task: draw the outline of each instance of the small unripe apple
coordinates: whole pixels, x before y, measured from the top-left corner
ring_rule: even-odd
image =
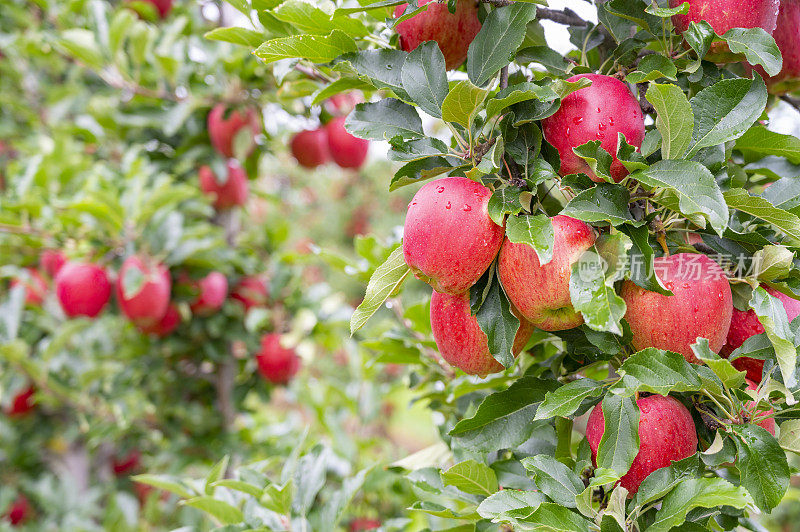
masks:
[[[191,306],[193,313],[199,315],[208,315],[213,313],[221,308],[228,294],[228,282],[226,277],[220,272],[211,272],[197,283],[200,292],[196,300]]]
[[[28,500],[24,495],[20,494],[11,504],[8,508],[4,517],[5,517],[12,526],[22,525],[32,517],[33,510]]]
[[[115,475],[119,477],[127,475],[138,469],[141,463],[141,452],[137,449],[133,449],[127,454],[120,457],[116,457],[112,459],[112,469]]]
[[[753,310],[740,311],[734,307],[732,314],[731,325],[724,345],[720,351],[721,355],[728,357],[733,351],[741,346],[751,336],[764,333],[764,328]],[[732,361],[733,366],[738,370],[747,372],[747,378],[755,382],[760,382],[762,378],[764,360],[747,357],[740,357]],[[787,314],[788,321],[790,322],[800,315],[800,301],[771,288],[763,286],[768,293],[780,300]]]
[[[214,206],[217,210],[221,210],[244,205],[248,199],[249,191],[248,179],[245,170],[235,160],[231,159],[227,163],[228,176],[225,182],[219,183],[212,169],[209,166],[205,165],[200,168],[199,173],[200,187],[204,194],[208,195],[214,199]]]
[[[141,332],[163,338],[171,334],[179,325],[181,321],[181,316],[177,306],[174,304],[170,303],[163,317],[156,324],[146,325],[137,324],[137,327]]]
[[[471,314],[468,292],[454,296],[443,294],[434,291],[431,298],[430,317],[433,335],[439,351],[445,361],[469,374],[483,376],[501,371],[505,368],[490,353],[487,336],[480,328],[476,317]],[[512,353],[516,356],[521,352],[533,332],[534,327],[522,318],[513,342]]]
[[[274,384],[286,384],[292,379],[299,369],[300,363],[300,359],[293,349],[288,348],[281,346],[281,335],[276,333],[271,333],[263,336],[261,340],[261,347],[256,356],[259,371],[265,379]]]
[[[486,209],[492,192],[480,183],[461,177],[448,177],[429,182],[419,189],[409,204],[404,227],[403,249],[406,262],[415,276],[431,285],[436,292],[453,295],[461,294],[474,285],[496,257],[503,240],[504,228],[493,222]]]
[[[769,432],[774,436],[776,432],[776,423],[774,417],[774,409],[768,409],[760,408],[754,415],[767,415],[770,417],[766,417],[757,422],[757,424]],[[746,379],[747,387],[748,390],[755,390],[759,387],[757,384],[749,379]],[[748,410],[752,409],[754,405],[754,401],[750,401],[746,403]]]
[[[542,266],[534,249],[530,245],[523,243],[514,243],[506,238],[498,256],[497,269],[500,280],[511,303],[518,309],[522,316],[536,327],[549,331],[566,330],[583,324],[583,316],[573,308],[569,289],[572,266],[584,252],[594,244],[596,236],[592,228],[584,222],[562,215],[551,218],[554,234],[553,259]]]
[[[654,260],[655,273],[667,289],[675,295],[667,296],[645,290],[629,280],[624,281],[620,294],[627,304],[626,320],[630,326],[633,337],[632,344],[637,351],[650,347],[667,350],[682,354],[690,363],[699,362],[690,346],[700,338],[707,338],[711,351],[718,353],[724,344],[729,330],[733,310],[731,289],[724,272],[713,260],[702,254],[681,253],[667,257],[659,257]]]
[[[301,166],[308,168],[315,168],[327,162],[330,158],[330,154],[328,150],[328,140],[326,131],[323,127],[312,130],[304,130],[295,134],[290,143],[290,147],[292,154]]]
[[[619,484],[628,490],[630,496],[635,494],[646,477],[654,471],[668,466],[674,461],[678,461],[693,455],[697,450],[698,441],[696,429],[690,412],[682,403],[673,397],[656,395],[639,398],[637,402],[640,411],[639,430],[640,443],[638,452],[628,472],[620,479]],[[589,416],[586,429],[586,435],[591,451],[593,462],[596,466],[597,453],[605,427],[602,403],[598,403]]]
[[[66,257],[63,252],[56,250],[46,249],[41,252],[39,261],[40,267],[50,278],[54,278],[60,269],[67,261]]]
[[[415,49],[422,43],[426,41],[435,41],[444,55],[446,67],[449,71],[457,68],[466,61],[469,46],[481,29],[481,23],[478,17],[478,2],[471,0],[458,0],[454,14],[449,12],[447,2],[438,2],[431,0],[419,0],[418,6],[428,5],[427,9],[398,24],[395,29],[399,36],[399,43],[402,50],[409,52]],[[394,17],[400,18],[408,4],[401,4],[395,8]]]
[[[96,317],[103,309],[110,299],[112,287],[107,274],[103,268],[95,264],[72,261],[66,263],[59,271],[55,279],[56,295],[65,314],[69,317],[85,316],[90,317]]]
[[[783,68],[777,75],[770,77],[759,64],[755,68],[765,80],[770,92],[774,94],[782,94],[800,89],[800,30],[800,0],[782,0],[776,28],[773,35],[783,59]],[[745,63],[745,68],[749,69],[749,64]]]
[[[27,276],[14,279],[11,281],[10,286],[12,289],[17,286],[22,286],[25,291],[25,303],[30,306],[40,306],[45,298],[47,291],[47,283],[36,268],[26,268]]]
[[[253,275],[242,278],[232,292],[230,297],[242,303],[246,311],[253,307],[261,307],[266,306],[269,300],[269,290],[266,280],[261,276]]]
[[[245,128],[249,129],[251,135],[249,147],[246,154],[250,155],[255,147],[255,136],[259,133],[261,128],[259,122],[258,115],[252,108],[245,111],[234,110],[226,114],[228,110],[226,104],[218,104],[213,107],[208,116],[208,133],[213,146],[220,153],[228,158],[234,157],[234,143],[238,133]]]
[[[595,174],[584,160],[574,153],[573,149],[591,141],[600,141],[602,148],[612,156],[611,177],[618,182],[630,173],[616,157],[619,142],[618,133],[623,133],[627,143],[637,148],[641,147],[645,133],[644,115],[638,101],[630,91],[627,85],[614,77],[595,74],[581,74],[569,78],[568,82],[576,82],[583,78],[591,80],[591,85],[571,93],[562,100],[560,108],[556,113],[542,121],[542,130],[545,139],[558,150],[560,158],[560,172],[562,176],[578,173],[584,173],[597,183],[604,180]]]
[[[354,519],[350,522],[349,528],[350,532],[361,532],[378,529],[381,525],[381,521],[376,519],[364,518],[363,517]]]
[[[157,263],[149,259],[134,255],[129,257],[124,261],[120,270],[116,284],[116,294],[121,311],[131,322],[144,326],[149,326],[158,323],[164,316],[169,305],[171,288],[171,278],[168,270],[163,264]]]
[[[16,394],[8,408],[6,410],[6,415],[10,417],[21,417],[31,412],[35,407],[35,402],[34,398],[35,390],[34,386],[29,386],[28,388]]]
[[[369,141],[364,139],[358,138],[347,132],[344,126],[345,117],[336,117],[329,122],[325,127],[328,141],[328,149],[331,157],[336,164],[343,168],[357,169],[361,167],[366,159],[369,148]]]

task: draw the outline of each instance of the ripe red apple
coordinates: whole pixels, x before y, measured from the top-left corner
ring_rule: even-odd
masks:
[[[268,305],[269,297],[269,290],[266,280],[261,276],[254,275],[242,278],[232,292],[230,297],[242,303],[246,311],[253,307]]]
[[[63,252],[56,250],[46,249],[41,252],[39,261],[40,267],[50,278],[54,278],[62,266],[66,263],[67,259]]]
[[[133,449],[124,456],[113,458],[111,463],[114,474],[118,477],[128,475],[139,468],[141,461],[141,452],[137,449]]]
[[[150,259],[134,255],[127,258],[122,264],[116,284],[116,293],[119,305],[123,313],[130,321],[143,326],[148,326],[158,323],[165,315],[170,301],[171,281],[169,271],[165,266]],[[127,279],[131,278],[136,279],[139,275],[143,278],[134,292],[126,292]],[[127,290],[131,290],[131,286],[127,286]]]
[[[493,222],[488,214],[487,207],[491,192],[481,184],[463,177],[448,177],[429,182],[418,190],[408,207],[404,230],[403,248],[405,261],[415,276],[431,285],[437,292],[453,295],[463,293],[476,283],[495,258],[503,241],[504,229]]]
[[[34,393],[35,395],[35,388],[31,385],[26,389],[16,394],[13,399],[10,406],[6,410],[6,415],[9,417],[21,417],[31,412],[35,406]]]
[[[457,69],[466,59],[469,46],[480,30],[481,23],[478,17],[478,2],[471,0],[458,0],[455,13],[449,13],[447,2],[441,3],[430,0],[419,0],[418,5],[422,6],[428,4],[427,9],[398,24],[395,29],[399,36],[399,43],[402,50],[410,52],[425,41],[436,41],[444,56],[447,70]],[[395,8],[394,17],[399,19],[408,4],[401,4]]]
[[[328,141],[328,149],[331,157],[336,164],[343,168],[355,169],[360,168],[366,159],[369,148],[369,141],[367,140],[358,138],[347,132],[344,126],[345,117],[336,117],[329,122],[325,127]]]
[[[193,313],[199,315],[208,315],[213,313],[221,308],[228,294],[228,282],[226,277],[220,272],[211,272],[197,283],[200,291],[198,297],[191,306]]]
[[[68,317],[84,316],[89,317],[96,317],[103,309],[110,299],[112,287],[108,277],[104,269],[96,264],[70,261],[61,268],[55,278],[55,284],[56,294],[63,310]]]
[[[249,128],[252,136],[247,155],[251,154],[255,146],[255,137],[261,131],[258,115],[252,108],[245,111],[234,110],[228,113],[226,104],[218,104],[213,107],[208,116],[208,133],[213,146],[220,153],[226,157],[234,157],[234,142],[237,135],[242,128]]]
[[[245,171],[236,161],[231,159],[227,164],[228,175],[225,182],[219,183],[212,169],[206,165],[202,166],[199,171],[200,189],[207,195],[214,198],[214,206],[217,210],[221,210],[243,205],[246,203],[249,193],[249,188],[247,176]]]
[[[181,315],[176,305],[170,303],[163,317],[156,324],[146,325],[137,324],[137,327],[141,332],[163,338],[171,334],[179,325],[181,321]]]
[[[12,289],[17,286],[22,286],[25,291],[25,303],[30,306],[40,306],[45,298],[47,290],[47,283],[36,268],[26,268],[27,276],[14,279],[11,281],[10,286]]]
[[[771,409],[760,408],[754,415],[767,415],[771,417],[766,417],[757,422],[757,424],[769,432],[774,436],[775,434],[776,423],[774,417],[774,409],[770,408]],[[747,387],[748,390],[756,390],[759,386],[750,379],[746,379]],[[748,410],[752,409],[754,405],[754,400],[746,403]]]
[[[753,310],[740,311],[734,307],[732,315],[731,324],[725,345],[721,349],[720,354],[727,357],[750,337],[754,335],[764,333],[764,329],[757,316]],[[755,382],[760,382],[762,377],[764,361],[748,357],[740,357],[731,362],[738,371],[747,371],[747,378]],[[761,285],[769,294],[779,299],[783,305],[790,322],[800,315],[800,301],[768,287]]]
[[[290,143],[290,147],[292,154],[301,166],[308,168],[314,168],[323,164],[330,160],[330,154],[328,148],[328,140],[326,131],[323,127],[312,130],[304,130],[295,134]]]
[[[697,451],[698,440],[695,426],[691,414],[683,404],[673,397],[657,395],[638,398],[637,403],[640,411],[639,432],[640,443],[639,450],[628,472],[620,479],[619,484],[628,490],[630,496],[635,494],[646,477],[654,471],[669,466],[672,461],[677,461],[693,455]],[[586,429],[586,436],[591,450],[593,463],[596,465],[597,452],[605,427],[602,403],[598,403],[589,416]]]
[[[359,103],[363,102],[363,95],[358,91],[351,91],[336,94],[327,99],[324,104],[327,111],[333,115],[348,115],[355,107]]]
[[[497,264],[499,277],[509,299],[522,315],[536,327],[549,331],[565,330],[576,327],[583,323],[583,316],[572,307],[569,286],[572,264],[576,262],[584,252],[594,244],[596,236],[592,228],[584,222],[559,214],[551,219],[554,232],[554,243],[552,260],[542,266],[534,249],[527,244],[512,242],[506,238],[500,251]]]
[[[350,522],[349,528],[350,532],[361,532],[371,530],[375,530],[381,527],[381,521],[374,519],[366,518],[362,517],[354,519]]]
[[[501,371],[505,368],[490,354],[487,335],[481,330],[476,317],[471,314],[468,292],[457,295],[446,295],[434,291],[431,299],[430,318],[434,339],[444,360],[468,374],[484,376]],[[534,327],[523,318],[514,339],[512,351],[515,357],[521,352],[533,332]]]
[[[32,517],[33,509],[28,500],[24,495],[20,494],[11,504],[8,508],[4,517],[8,520],[12,526],[22,525]]]
[[[636,350],[654,347],[682,354],[688,362],[699,363],[691,348],[698,338],[708,338],[711,351],[718,353],[724,344],[729,330],[733,310],[731,289],[724,272],[713,260],[702,254],[681,253],[667,257],[659,257],[654,260],[655,273],[665,287],[673,292],[674,296],[667,296],[645,290],[631,281],[624,280],[620,294],[627,304],[626,319],[633,335],[632,344]]]
[[[699,22],[703,20],[709,23],[717,34],[721,35],[733,28],[762,28],[769,34],[773,34],[776,27],[780,0],[689,0],[689,12],[685,14],[672,16],[672,22],[679,33],[686,31],[691,22]],[[710,55],[707,59],[719,62],[730,61],[723,55],[730,52],[726,42],[716,42],[711,45]],[[669,7],[677,7],[687,0],[670,0]]]
[[[614,77],[595,74],[582,74],[571,77],[568,81],[575,82],[582,78],[592,80],[591,85],[570,94],[562,100],[560,108],[556,113],[542,121],[542,129],[545,139],[558,150],[560,158],[560,175],[583,173],[598,183],[604,180],[594,173],[586,162],[573,152],[573,149],[590,141],[600,140],[602,148],[612,156],[611,177],[618,182],[630,173],[617,158],[618,140],[618,133],[623,133],[628,144],[640,149],[645,133],[644,116],[638,101],[630,91],[627,85]]]
[[[775,30],[773,36],[783,57],[783,68],[777,75],[769,77],[761,66],[754,67],[766,81],[769,91],[774,94],[782,94],[796,90],[800,87],[800,30],[800,0],[782,0]],[[749,65],[745,62],[745,68],[749,69]]]
[[[271,333],[263,336],[261,340],[261,347],[256,356],[259,371],[265,379],[274,384],[287,384],[298,371],[300,364],[300,359],[293,349],[283,347],[281,344],[281,335],[276,333]]]

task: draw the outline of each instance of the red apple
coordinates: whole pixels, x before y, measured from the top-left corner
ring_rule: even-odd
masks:
[[[325,101],[325,107],[328,112],[334,115],[348,115],[355,107],[359,103],[363,102],[363,97],[361,93],[357,91],[352,91],[335,94]]]
[[[328,149],[331,157],[336,164],[343,168],[355,169],[360,168],[366,159],[369,147],[369,141],[367,140],[358,138],[347,132],[344,126],[345,117],[338,117],[333,119],[325,126],[328,142]]]
[[[221,308],[228,294],[228,282],[226,277],[220,272],[212,272],[199,281],[198,285],[200,292],[197,299],[192,303],[191,308],[194,314],[201,315],[208,315],[213,313]]]
[[[21,417],[31,412],[35,406],[35,402],[34,398],[35,390],[34,386],[29,386],[28,388],[16,394],[13,399],[10,406],[6,410],[6,415],[9,417]]]
[[[292,154],[301,166],[308,168],[314,168],[323,164],[330,160],[330,154],[328,150],[328,140],[325,128],[318,128],[313,130],[306,130],[296,133],[290,142],[290,147]]]
[[[350,532],[361,532],[371,530],[375,530],[381,527],[381,521],[374,519],[365,518],[364,517],[353,519],[350,523],[349,528]]]
[[[731,322],[733,309],[731,289],[724,272],[713,260],[702,254],[681,253],[667,257],[659,257],[654,260],[655,272],[666,288],[672,291],[674,295],[667,296],[645,290],[631,281],[624,280],[620,294],[627,304],[626,319],[633,335],[632,344],[636,351],[651,347],[667,350],[682,354],[688,362],[699,363],[691,348],[698,338],[708,338],[711,351],[719,352],[725,342]]]
[[[56,250],[46,249],[41,252],[39,261],[40,267],[50,278],[54,278],[62,266],[66,263],[67,259],[63,252]]]
[[[10,286],[12,289],[17,286],[22,286],[25,291],[25,303],[30,306],[40,306],[45,298],[47,290],[47,283],[36,268],[26,268],[27,276],[14,279],[11,281]]]
[[[133,449],[124,456],[120,457],[116,457],[112,459],[112,470],[117,477],[125,476],[133,472],[139,468],[141,460],[141,454],[138,449]]]
[[[245,171],[236,161],[231,159],[227,164],[228,175],[226,181],[222,183],[218,182],[217,178],[211,168],[205,165],[200,168],[199,173],[200,187],[204,194],[214,198],[214,206],[217,210],[221,210],[243,205],[246,203],[249,193],[249,188],[247,176]]]
[[[668,466],[674,461],[679,461],[692,455],[697,451],[698,440],[695,426],[691,414],[683,404],[673,397],[657,395],[638,398],[637,403],[640,411],[639,430],[640,443],[638,452],[628,472],[620,479],[619,484],[628,490],[630,496],[635,494],[646,477],[654,471]],[[589,416],[586,429],[586,436],[591,450],[592,460],[596,467],[597,452],[605,427],[602,403],[598,403]]]
[[[484,376],[501,371],[505,368],[490,354],[487,335],[481,330],[476,317],[471,314],[468,292],[456,296],[443,294],[434,291],[431,299],[430,318],[434,339],[444,360],[468,374]],[[521,352],[535,328],[523,318],[514,339],[512,351],[515,357]]]
[[[232,292],[230,297],[242,303],[246,311],[253,307],[262,306],[267,305],[269,298],[269,292],[266,280],[261,276],[252,275],[242,278]]]
[[[592,228],[584,222],[560,214],[551,219],[554,232],[554,243],[552,260],[542,266],[534,249],[527,244],[512,242],[506,238],[498,257],[497,270],[501,282],[511,303],[518,309],[522,316],[538,328],[549,331],[565,330],[576,327],[583,323],[583,316],[572,307],[569,286],[572,264],[576,262],[584,252],[594,244],[596,236]]]
[[[764,333],[764,329],[757,316],[753,310],[740,311],[734,307],[732,315],[731,323],[726,342],[719,353],[726,357],[739,347],[751,336]],[[759,383],[762,379],[764,361],[748,357],[739,357],[732,362],[733,366],[740,371],[746,371],[748,379]],[[771,288],[763,286],[768,293],[780,300],[787,314],[787,318],[790,322],[800,315],[800,301]]]
[[[119,305],[123,313],[130,321],[143,326],[155,325],[165,316],[170,301],[171,281],[169,271],[163,264],[157,263],[150,259],[134,255],[127,258],[120,269],[116,285],[116,293]],[[136,283],[129,286],[129,282]]]
[[[760,408],[754,415],[767,415],[770,417],[766,417],[757,422],[757,424],[769,432],[774,436],[776,432],[776,423],[774,417],[774,409],[770,408],[771,409]],[[748,390],[756,390],[759,386],[750,379],[746,379],[747,387]],[[755,401],[748,401],[746,404],[748,410],[752,410]]]
[[[687,30],[691,22],[699,22],[703,20],[709,23],[717,34],[721,35],[733,28],[755,28],[760,27],[770,34],[776,29],[780,0],[689,0],[689,12],[685,14],[672,16],[672,21],[677,31],[681,33]],[[722,55],[730,52],[726,42],[715,42],[710,49],[711,56],[707,59],[720,62],[730,60]],[[669,7],[677,7],[688,0],[670,0]]]
[[[20,494],[11,504],[8,508],[4,517],[9,521],[12,526],[22,525],[32,517],[33,510],[28,500],[24,495]]]
[[[455,13],[450,13],[446,2],[441,3],[430,0],[419,0],[418,5],[428,5],[427,9],[398,24],[395,29],[399,36],[399,43],[402,50],[409,52],[415,49],[422,43],[426,41],[436,41],[444,56],[447,70],[457,69],[466,60],[469,46],[480,30],[481,23],[478,17],[478,2],[471,0],[458,0]],[[394,17],[399,19],[408,4],[401,4],[395,8]]]
[[[271,333],[263,336],[261,340],[261,347],[256,356],[259,371],[265,379],[274,384],[287,384],[297,372],[301,363],[299,358],[293,349],[286,348],[281,345],[281,335],[276,333]]]
[[[627,85],[614,77],[594,74],[582,74],[571,77],[568,81],[575,82],[582,78],[592,80],[591,85],[570,94],[562,100],[560,108],[556,113],[542,121],[542,130],[545,139],[558,150],[560,158],[560,175],[583,173],[598,183],[604,180],[594,173],[586,162],[573,152],[573,149],[590,141],[600,140],[602,148],[612,156],[611,177],[618,182],[630,173],[617,158],[618,140],[618,133],[623,133],[628,144],[640,149],[645,133],[644,116],[638,101],[630,91]]]
[[[145,325],[137,324],[137,328],[143,333],[153,335],[162,338],[171,334],[179,325],[181,321],[181,315],[176,305],[170,303],[164,315],[159,322],[149,325]]]
[[[68,317],[84,316],[89,317],[96,317],[103,309],[110,299],[112,286],[104,269],[96,264],[70,261],[61,268],[55,278],[55,284],[56,294],[63,310]]]
[[[234,157],[234,144],[237,134],[244,128],[249,128],[252,136],[247,155],[251,154],[255,146],[255,136],[259,133],[261,128],[259,122],[258,115],[252,108],[245,111],[234,110],[228,113],[226,104],[218,104],[213,107],[208,116],[208,131],[212,144],[217,151],[226,157]]]
[[[449,177],[430,182],[421,187],[409,204],[404,229],[403,249],[406,262],[416,277],[428,283],[438,292],[453,295],[463,293],[476,283],[495,258],[502,244],[504,229],[493,222],[488,214],[487,207],[492,192],[480,183],[461,177]]]
[[[770,92],[776,94],[782,94],[796,90],[800,87],[800,30],[800,0],[782,0],[776,28],[773,35],[783,57],[783,68],[777,75],[769,77],[761,66],[754,67],[766,81]],[[750,66],[745,64],[746,69]]]

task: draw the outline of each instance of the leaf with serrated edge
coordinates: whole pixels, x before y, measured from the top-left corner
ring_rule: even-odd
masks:
[[[656,126],[662,137],[662,155],[664,159],[676,159],[682,157],[691,143],[694,124],[694,115],[690,104],[683,90],[675,84],[650,84],[645,96],[657,111]]]
[[[360,329],[368,320],[398,288],[406,278],[410,271],[404,259],[402,246],[394,250],[383,264],[376,269],[369,281],[364,299],[352,315],[350,323],[351,335]]]

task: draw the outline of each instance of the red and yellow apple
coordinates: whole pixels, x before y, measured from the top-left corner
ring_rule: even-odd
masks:
[[[259,275],[251,275],[242,278],[231,293],[231,297],[235,300],[239,301],[244,307],[246,311],[253,307],[268,305],[269,297],[269,291],[266,279]]]
[[[44,300],[48,288],[47,283],[37,269],[33,268],[26,268],[26,276],[13,279],[10,284],[10,289],[21,285],[25,291],[25,304],[31,306],[40,306]]]

